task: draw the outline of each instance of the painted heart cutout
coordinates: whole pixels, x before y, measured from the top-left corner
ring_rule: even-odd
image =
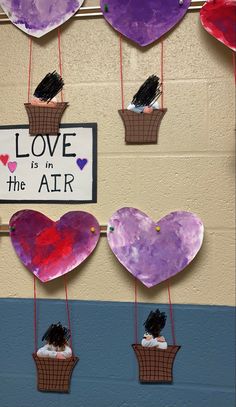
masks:
[[[100,3],[104,17],[113,28],[128,38],[141,46],[145,46],[152,43],[161,37],[178,23],[184,16],[190,6],[191,0],[183,0],[182,4],[177,0],[101,0]]]
[[[94,250],[98,242],[100,235],[100,227],[95,217],[87,212],[77,211],[68,212],[55,222],[50,219],[41,213],[33,210],[21,210],[13,215],[9,223],[11,240],[14,248],[18,256],[24,265],[38,278],[43,282],[50,281],[67,273],[82,263]]]
[[[185,268],[193,259],[199,251],[202,244],[204,230],[202,222],[196,215],[190,212],[180,211],[172,212],[156,222],[139,210],[131,207],[126,207],[119,210],[113,214],[108,223],[107,238],[111,249],[117,258],[121,263],[133,276],[137,278],[147,287],[151,287],[168,279],[175,275]]]
[[[17,166],[17,162],[13,161],[14,162],[9,161],[7,164],[9,171],[12,173],[16,170]]]
[[[88,161],[85,157],[84,159],[78,158],[76,161],[77,164],[81,171],[82,171],[86,164],[87,164]]]
[[[9,159],[9,155],[7,154],[1,154],[0,156],[0,160],[5,167]]]
[[[38,38],[58,27],[74,15],[75,12],[80,8],[84,1],[84,0],[33,0],[0,0],[0,5],[11,21],[15,25],[20,29],[30,35]]]
[[[200,14],[201,23],[208,33],[209,33],[232,50],[236,51],[236,0],[212,0],[205,3],[201,9]]]

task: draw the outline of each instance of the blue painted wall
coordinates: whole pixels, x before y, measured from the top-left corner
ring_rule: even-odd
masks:
[[[234,365],[235,355],[234,308],[221,306],[174,305],[174,315],[177,341],[182,347],[176,358],[174,368],[174,381],[173,385],[163,384],[140,384],[138,380],[138,368],[136,359],[131,346],[134,340],[134,326],[133,303],[75,301],[70,302],[74,351],[81,358],[73,373],[70,394],[44,393],[38,392],[36,388],[36,370],[31,355],[34,349],[33,330],[33,301],[29,299],[0,299],[1,324],[0,329],[1,340],[0,407],[82,407],[226,407],[235,407],[234,390]],[[41,346],[41,337],[49,323],[60,321],[67,324],[65,301],[38,300],[38,318],[39,346]],[[141,340],[143,332],[142,325],[150,310],[155,309],[159,304],[139,304],[138,314],[139,318],[139,336]],[[171,330],[169,317],[163,334],[171,344]],[[168,314],[168,304],[159,307]]]

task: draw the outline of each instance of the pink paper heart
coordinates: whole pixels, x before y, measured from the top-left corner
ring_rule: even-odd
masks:
[[[84,1],[85,0],[32,0],[0,0],[0,5],[11,21],[15,25],[20,29],[32,36],[40,37],[51,31],[62,24],[74,15],[75,12],[80,8]]]
[[[201,9],[200,14],[201,23],[208,33],[209,33],[218,40],[223,43],[232,50],[236,51],[236,0],[210,0],[205,3]]]
[[[11,232],[10,235],[13,246],[19,258],[26,267],[43,282],[46,282],[61,276],[67,273],[79,265],[90,256],[97,244],[100,236],[100,227],[95,217],[87,212],[77,211],[68,212],[55,222],[50,219],[41,213],[33,210],[21,210],[13,215],[9,224]]]
[[[17,162],[14,161],[14,162],[9,161],[7,164],[8,168],[12,174],[16,169],[17,167]]]
[[[172,212],[156,222],[142,212],[137,209],[128,207],[120,209],[112,215],[109,221],[107,234],[108,242],[114,254],[121,263],[132,275],[140,280],[146,287],[151,287],[175,275],[185,268],[193,259],[200,249],[203,239],[203,225],[201,220],[194,214],[190,212],[180,211]]]

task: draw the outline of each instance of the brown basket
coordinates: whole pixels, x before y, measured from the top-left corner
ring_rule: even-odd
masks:
[[[73,356],[67,359],[57,359],[46,357],[39,357],[35,354],[33,354],[33,358],[35,362],[37,371],[37,387],[39,391],[52,392],[60,392],[67,393],[69,392],[71,375],[74,368],[79,359],[78,357]]]
[[[139,365],[139,378],[140,382],[162,382],[171,383],[173,380],[172,370],[174,361],[176,354],[180,348],[180,346],[169,346],[164,350],[153,347],[148,348],[141,345],[132,344],[132,346],[136,355]]]
[[[157,144],[158,131],[163,117],[168,109],[161,109],[153,110],[153,112],[149,114],[140,113],[136,113],[129,110],[125,109],[118,111],[123,121],[125,128],[125,139],[126,143],[134,143],[138,144],[153,143]]]
[[[25,103],[25,108],[27,112],[29,121],[29,135],[46,134],[58,134],[62,115],[68,104],[67,102],[58,102],[55,107],[45,107],[29,104],[31,103]]]

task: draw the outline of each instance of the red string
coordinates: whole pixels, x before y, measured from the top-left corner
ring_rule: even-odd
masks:
[[[235,84],[236,86],[236,52],[233,51],[233,68],[234,74]]]
[[[34,274],[34,343],[35,353],[37,353],[37,306],[36,299],[37,301],[36,290],[36,277]]]
[[[163,109],[164,105],[164,48],[163,39],[161,39],[161,88],[162,92],[161,97],[161,109]]]
[[[61,44],[61,39],[60,28],[58,28],[58,49],[59,65],[59,69],[60,75],[62,78],[62,61]],[[63,102],[63,93],[61,90],[61,102]]]
[[[30,103],[30,96],[31,80],[31,76],[32,60],[32,37],[29,37],[29,56],[28,73],[28,103]]]
[[[134,285],[134,334],[135,344],[139,343],[138,342],[138,283],[137,278],[135,278]]]
[[[170,287],[169,281],[167,281],[168,291],[169,304],[170,312],[171,325],[172,335],[173,344],[176,345],[175,331],[174,324],[173,312],[171,300]]]
[[[65,274],[64,276],[64,283],[65,289],[66,305],[67,315],[68,321],[68,325],[70,332],[71,336],[70,337],[70,346],[72,350],[73,353],[72,342],[72,337],[71,324],[70,315],[68,299],[67,281],[67,277]]]
[[[122,107],[122,111],[124,111],[124,91],[123,74],[123,57],[122,40],[122,34],[119,35],[120,53],[120,74],[121,90],[121,95]]]

